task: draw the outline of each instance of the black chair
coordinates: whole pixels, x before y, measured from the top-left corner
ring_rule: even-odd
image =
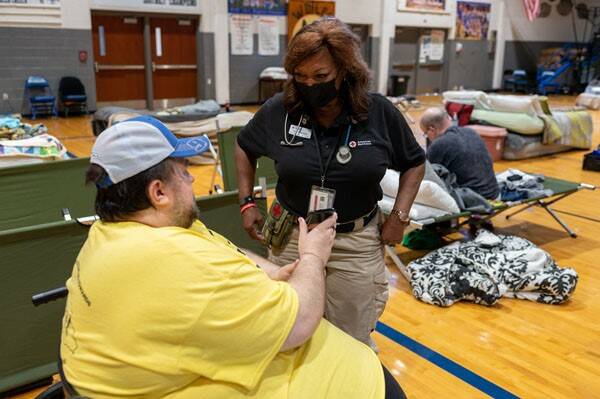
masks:
[[[87,113],[87,97],[84,86],[78,77],[69,76],[61,78],[59,85],[59,106],[64,115],[68,116],[69,112]]]

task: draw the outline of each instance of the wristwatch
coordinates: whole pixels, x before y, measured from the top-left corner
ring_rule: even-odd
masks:
[[[240,200],[239,203],[240,207],[242,207],[250,203],[255,203],[255,200],[253,196],[252,195],[248,195]]]
[[[390,212],[392,215],[396,215],[399,221],[403,224],[408,225],[410,222],[409,214],[407,212],[400,210],[396,209],[392,209],[392,211]]]

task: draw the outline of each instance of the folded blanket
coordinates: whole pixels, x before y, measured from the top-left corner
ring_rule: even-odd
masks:
[[[14,115],[0,118],[0,140],[16,140],[30,138],[39,135],[46,134],[48,131],[46,127],[42,124],[33,125],[26,123],[22,123],[19,113]]]
[[[576,101],[576,105],[584,106],[590,109],[596,110],[600,109],[600,96],[599,94],[589,93],[582,93],[577,97]]]
[[[0,120],[0,128],[17,129],[20,125],[20,120],[19,118],[11,117],[1,117]]]
[[[588,149],[591,145],[593,131],[593,127],[591,115],[586,111],[561,111],[553,110],[553,116],[540,116],[544,121],[543,144],[561,144],[576,148]]]
[[[539,116],[533,116],[523,113],[519,113],[492,111],[480,109],[475,109],[471,115],[471,119],[472,123],[486,124],[503,127],[508,130],[523,134],[539,134],[543,132],[544,128],[544,122]]]
[[[481,105],[486,103],[486,95],[483,91],[465,90],[460,91],[446,91],[442,93],[443,98],[444,102],[452,102],[464,104],[477,105]]]
[[[196,103],[179,107],[171,108],[153,113],[152,115],[163,122],[172,122],[195,121],[212,117],[218,115],[221,109],[220,105],[214,100],[202,100]]]
[[[260,73],[259,77],[262,78],[270,78],[276,80],[283,80],[283,81],[287,80],[289,76],[283,67],[267,67]]]
[[[49,159],[57,160],[60,159],[68,159],[67,150],[58,139],[53,136],[46,134],[45,134],[31,138],[19,140],[0,140],[0,157],[27,157]]]
[[[550,114],[547,103],[547,98],[543,96],[532,95],[528,96],[502,95],[496,94],[488,94],[481,91],[447,91],[443,93],[444,103],[452,102],[473,105],[475,109],[491,111],[516,113],[525,114],[534,117],[539,115]]]
[[[548,144],[543,144],[543,135],[525,135],[509,132],[506,138],[502,158],[509,160],[523,159],[551,154],[557,153],[563,151],[571,150],[571,147],[565,145],[552,143]]]

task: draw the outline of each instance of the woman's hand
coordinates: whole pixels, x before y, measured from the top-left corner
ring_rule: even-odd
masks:
[[[246,210],[241,214],[242,220],[242,225],[251,238],[258,241],[263,241],[264,237],[262,234],[262,228],[264,223],[264,219],[257,207],[253,207]]]
[[[394,245],[402,242],[404,231],[406,224],[402,223],[395,215],[390,215],[384,223],[382,227],[381,234],[381,241],[386,245]]]

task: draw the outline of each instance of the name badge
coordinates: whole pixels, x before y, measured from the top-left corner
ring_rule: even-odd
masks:
[[[300,137],[306,139],[310,139],[312,134],[312,130],[307,128],[291,124],[288,133],[289,135],[294,136]]]
[[[336,191],[333,189],[326,188],[313,185],[311,189],[310,199],[309,206],[309,212],[333,208]]]

